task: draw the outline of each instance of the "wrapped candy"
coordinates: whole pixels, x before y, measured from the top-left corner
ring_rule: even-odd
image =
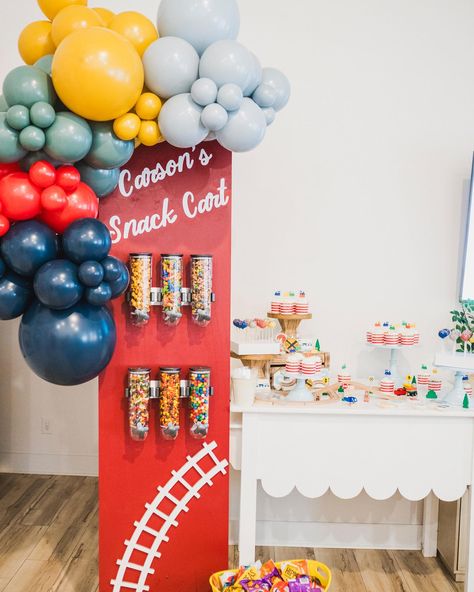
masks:
[[[129,407],[129,425],[131,438],[136,441],[142,441],[146,439],[149,431],[149,410],[150,388],[150,374],[151,370],[147,368],[129,368],[128,373]]]
[[[210,368],[199,367],[201,368],[190,368],[189,375],[189,385],[190,417],[191,422],[190,435],[196,439],[202,439],[207,437],[209,425],[209,406],[210,384]]]

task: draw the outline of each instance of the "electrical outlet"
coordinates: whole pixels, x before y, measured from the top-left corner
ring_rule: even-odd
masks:
[[[54,432],[52,432],[52,427],[51,420],[48,418],[41,417],[41,434],[50,435]]]

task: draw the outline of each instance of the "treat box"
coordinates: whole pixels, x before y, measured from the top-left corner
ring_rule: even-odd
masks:
[[[263,355],[267,354],[272,355],[280,353],[280,347],[281,347],[279,342],[256,342],[242,343],[235,341],[231,341],[231,351],[238,355]]]
[[[474,372],[474,354],[466,353],[467,354],[455,352],[453,353],[436,353],[434,365],[438,367],[442,367],[455,370],[464,371],[467,373]]]

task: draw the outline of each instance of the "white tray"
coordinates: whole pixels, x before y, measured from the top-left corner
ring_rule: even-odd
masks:
[[[256,342],[242,343],[235,341],[231,341],[231,351],[238,355],[263,355],[267,354],[272,355],[276,355],[280,353],[280,347],[281,347],[279,342]]]

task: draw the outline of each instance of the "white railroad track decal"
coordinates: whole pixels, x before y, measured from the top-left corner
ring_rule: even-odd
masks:
[[[188,504],[193,498],[200,499],[200,491],[205,485],[212,486],[214,477],[220,473],[226,475],[227,460],[219,460],[214,453],[217,443],[213,442],[209,444],[204,443],[202,448],[194,457],[187,456],[187,462],[177,471],[171,471],[172,476],[164,487],[158,487],[158,494],[152,502],[145,504],[146,510],[140,521],[134,523],[135,529],[131,539],[125,541],[125,550],[121,559],[117,560],[118,569],[116,577],[111,582],[114,592],[122,592],[126,590],[135,590],[139,592],[149,592],[150,588],[146,583],[148,576],[156,573],[152,566],[153,562],[161,557],[159,550],[161,544],[170,540],[167,534],[170,528],[178,526],[177,518],[181,512],[189,512]],[[213,466],[207,472],[203,470],[199,463],[207,457],[213,460]],[[184,486],[186,492],[182,498],[178,499],[172,492],[173,488],[179,485]],[[192,485],[184,478],[191,471],[195,471],[201,477]],[[173,503],[173,510],[167,513],[160,510],[160,506],[165,499]],[[139,563],[131,562],[132,554],[137,551],[143,555],[144,561]],[[150,520],[158,518],[164,522],[158,530],[149,526]],[[151,534],[154,540],[152,544],[141,544],[140,540],[144,535],[149,542]],[[137,582],[137,572],[139,576]]]

